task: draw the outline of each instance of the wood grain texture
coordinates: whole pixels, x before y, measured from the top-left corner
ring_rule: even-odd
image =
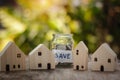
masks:
[[[85,45],[83,41],[80,41],[76,47],[74,48],[73,53],[73,68],[79,70],[87,70],[88,64],[88,49],[86,45]]]
[[[120,80],[120,64],[118,64],[117,69],[115,72],[95,72],[90,70],[90,68],[91,64],[89,62],[88,66],[89,65],[88,69],[89,68],[87,71],[80,71],[74,70],[71,68],[57,68],[54,70],[44,70],[28,71],[24,71],[10,72],[8,73],[4,72],[0,72],[0,80]]]
[[[55,65],[54,54],[53,55],[52,51],[51,51],[43,44],[41,44],[39,45],[29,53],[29,68],[32,69],[47,69],[48,67],[48,63],[49,65],[50,63],[51,69],[55,69]],[[41,64],[41,67],[38,66],[38,64]],[[37,54],[40,53],[40,55]]]
[[[103,43],[93,54],[91,58],[92,64],[92,70],[98,71],[101,70],[102,66],[104,69],[104,71],[114,71],[116,67],[116,63],[117,57],[116,53],[111,49],[107,43]],[[110,62],[107,60],[110,59]],[[96,57],[97,60],[95,60]]]
[[[19,48],[15,43],[10,41],[9,43],[8,41],[8,43],[5,47],[0,54],[0,67],[1,65],[0,69],[1,67],[0,71],[6,71],[6,66],[8,65],[7,69],[8,67],[9,69],[9,71],[24,70],[26,70],[26,65],[25,67],[26,63],[25,60],[26,62],[26,56]],[[13,67],[14,65],[15,67],[16,68]],[[18,66],[19,64],[19,68]]]

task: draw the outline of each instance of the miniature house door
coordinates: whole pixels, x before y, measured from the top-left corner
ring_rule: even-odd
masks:
[[[10,71],[10,67],[8,63],[6,66],[6,71]]]
[[[102,65],[101,64],[100,71],[104,71],[104,66]]]
[[[79,70],[79,66],[77,64],[76,69],[77,70]]]
[[[47,65],[47,69],[51,69],[51,64],[49,62]]]

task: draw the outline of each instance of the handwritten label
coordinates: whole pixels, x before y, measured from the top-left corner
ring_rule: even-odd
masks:
[[[58,62],[65,63],[63,62],[72,63],[72,51],[68,50],[53,50],[53,52],[55,55],[55,60]]]

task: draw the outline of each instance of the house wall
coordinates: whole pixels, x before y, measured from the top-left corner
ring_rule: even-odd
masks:
[[[105,49],[104,47],[103,49],[96,50],[98,51],[94,53],[92,57],[92,65],[91,69],[94,70],[100,70],[100,66],[103,65],[104,67],[104,71],[114,71],[115,69],[116,62],[115,61],[115,57],[112,55],[106,50]],[[97,61],[96,63],[94,60],[95,56],[98,60]],[[108,63],[108,59],[110,58],[111,59],[111,63]]]
[[[6,71],[6,64],[9,64],[10,68],[10,71],[21,70],[25,70],[26,68],[25,64],[26,66],[25,60],[26,56],[25,58],[24,52],[23,54],[19,48],[14,45],[16,44],[13,44],[9,47],[8,48],[5,52],[1,57],[1,65],[2,63],[1,68],[2,71]],[[17,54],[20,53],[21,54],[21,58],[17,58]],[[18,63],[20,66],[20,68],[18,68]],[[13,68],[13,65],[15,65],[15,68]]]
[[[55,56],[52,52],[51,50],[48,54],[50,54],[50,57],[48,57],[48,63],[51,63],[51,68],[54,69],[55,69]],[[50,61],[52,62],[49,62]]]
[[[37,68],[35,59],[35,55],[33,54],[29,56],[29,68],[32,69],[36,69]]]
[[[104,71],[114,71],[115,69],[115,68],[114,64],[115,66],[114,62],[109,63],[105,60],[101,60],[98,62],[92,62],[92,70],[96,70],[100,71],[100,68],[102,64],[104,67]]]
[[[80,49],[78,46],[73,52],[73,64],[74,64],[73,68],[76,69],[76,66],[79,65],[79,68],[80,70],[86,70],[88,66],[88,50]],[[79,54],[77,56],[76,54],[76,50],[79,50]],[[84,68],[82,69],[81,66],[84,66]]]
[[[51,67],[52,69],[55,68],[54,56],[53,55],[48,49],[43,46],[44,47],[40,47],[38,50],[34,51],[30,56],[29,54],[30,64],[30,69],[47,69],[47,63],[51,63]],[[38,56],[38,52],[42,52],[42,55],[40,56]],[[42,64],[42,67],[38,67],[39,62],[40,63]]]
[[[30,57],[30,69],[44,69],[47,67],[45,65],[47,57],[45,57],[43,56],[47,54],[45,53],[44,55],[44,52],[40,49],[41,50],[37,50],[31,55],[30,55],[29,59]],[[40,56],[38,56],[38,52],[42,52],[42,55]],[[38,66],[39,63],[43,64],[42,65],[42,67],[40,68]]]
[[[12,70],[24,70],[26,69],[26,61],[25,63],[26,55],[25,57],[24,53],[22,53],[20,49],[17,47],[16,46],[14,50],[13,48],[12,61],[13,63],[11,64],[16,66],[16,68],[14,69],[12,67]],[[19,58],[17,58],[17,54],[21,54],[21,57]],[[20,65],[20,68],[18,68],[18,65]]]
[[[6,66],[7,61],[6,57],[7,59],[7,55],[4,53],[1,57],[1,71],[6,71],[5,66],[6,68],[5,64]]]

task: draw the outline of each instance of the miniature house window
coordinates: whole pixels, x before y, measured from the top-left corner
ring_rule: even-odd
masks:
[[[20,65],[18,65],[18,68],[20,68]]]
[[[43,54],[40,52],[38,52],[38,56],[41,56]]]
[[[15,65],[13,65],[14,70],[15,69]]]
[[[19,52],[17,55],[17,58],[21,58],[21,54]]]
[[[42,67],[42,64],[40,63],[39,62],[38,67]]]
[[[76,50],[76,55],[78,55],[79,51],[80,50]]]
[[[111,63],[111,59],[108,59],[108,63]]]
[[[79,50],[75,50],[78,52],[79,52]]]
[[[81,66],[82,70],[84,67],[85,66]]]
[[[95,59],[93,60],[97,62],[97,58],[93,58]]]

